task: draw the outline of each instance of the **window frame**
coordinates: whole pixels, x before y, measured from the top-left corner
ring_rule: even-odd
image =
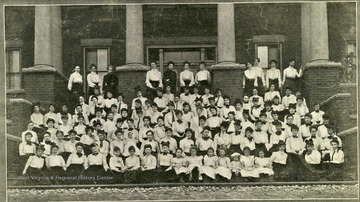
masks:
[[[22,78],[23,75],[22,70],[22,50],[23,44],[22,40],[8,40],[4,43],[6,43],[5,52],[5,67],[6,77],[5,86],[6,90],[18,89],[22,89],[23,85]],[[11,51],[11,55],[13,51],[18,51],[19,53],[19,68],[18,72],[10,72],[9,61],[9,54]],[[19,75],[20,79],[19,88],[10,88],[10,86],[15,86],[16,84],[11,85],[11,79],[9,82],[8,79],[10,75]]]

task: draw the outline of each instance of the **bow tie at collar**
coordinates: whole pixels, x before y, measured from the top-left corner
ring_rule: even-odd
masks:
[[[255,131],[259,132],[263,131],[261,129],[256,129]]]
[[[184,122],[181,120],[177,120],[178,123],[181,124]]]
[[[100,153],[98,153],[94,154],[94,153],[91,155],[96,156]]]
[[[27,146],[28,145],[32,145],[32,142],[30,141],[26,141]]]
[[[276,131],[275,134],[277,135],[281,135],[282,132],[280,131]]]
[[[76,153],[79,158],[83,156],[83,154],[78,152]]]

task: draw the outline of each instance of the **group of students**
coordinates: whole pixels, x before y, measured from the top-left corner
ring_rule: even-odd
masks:
[[[337,178],[336,170],[341,169],[344,159],[341,140],[336,134],[336,129],[328,116],[321,110],[319,104],[314,105],[314,111],[310,112],[299,90],[294,95],[291,88],[287,88],[283,97],[272,83],[264,96],[260,96],[257,88],[253,88],[251,95],[247,94],[241,99],[237,99],[232,103],[229,96],[223,95],[221,89],[216,89],[213,96],[209,85],[202,86],[204,92],[199,92],[199,84],[190,87],[185,85],[182,93],[173,93],[170,85],[155,88],[156,96],[152,99],[145,98],[140,87],[135,88],[136,96],[130,105],[124,103],[124,97],[120,92],[115,98],[111,89],[102,95],[96,86],[86,103],[84,96],[79,96],[79,102],[74,112],[70,112],[65,104],[57,114],[54,105],[50,105],[48,112],[43,115],[38,104],[34,104],[34,110],[27,130],[22,133],[22,142],[19,147],[20,161],[23,165],[22,174],[26,176],[44,176],[36,178],[28,178],[31,183],[42,183],[37,179],[53,176],[49,183],[130,183],[222,181],[297,180],[314,180],[324,177]]]

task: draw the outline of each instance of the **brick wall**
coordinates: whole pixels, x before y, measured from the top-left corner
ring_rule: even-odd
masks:
[[[349,121],[350,109],[350,99],[351,95],[348,93],[338,93],[340,94],[336,94],[328,99],[321,103],[321,108],[324,112],[330,116],[331,122],[335,122],[334,123],[337,127],[339,132],[356,126],[357,125],[351,125],[353,124]]]
[[[303,87],[303,93],[308,103],[309,109],[313,109],[314,103],[320,103],[337,93],[338,88],[340,80],[340,63],[330,62],[324,61],[326,62],[310,63],[306,64],[304,68],[304,73],[303,78],[304,82]]]
[[[25,98],[33,103],[40,102],[41,106],[47,108],[50,103],[55,104],[57,109],[63,104],[67,102],[69,96],[69,92],[66,87],[67,83],[67,78],[65,77],[53,67],[39,65],[34,67],[28,68],[23,68],[23,78],[25,93]]]
[[[125,66],[117,67],[116,70],[116,75],[118,76],[119,82],[119,92],[121,92],[125,97],[123,101],[129,105],[132,101],[132,99],[136,97],[136,94],[134,89],[136,86],[140,86],[142,90],[143,94],[143,96],[146,96],[146,87],[145,83],[146,77],[146,73],[149,69],[149,67],[143,66],[134,66],[128,65],[130,66]]]
[[[7,133],[16,136],[21,137],[21,133],[26,130],[27,126],[27,124],[30,120],[31,111],[32,103],[24,99],[8,99],[7,102],[6,113],[7,117],[6,117],[8,121],[10,121],[7,125]]]
[[[352,114],[356,114],[357,112],[357,84],[355,83],[340,83],[338,90],[339,93],[349,93],[351,94],[350,103],[350,113]]]
[[[238,98],[242,99],[243,95],[243,77],[245,68],[242,67],[238,64],[226,65],[228,64],[217,64],[219,65],[215,65],[210,68],[212,76],[212,86],[214,89],[218,88],[222,90],[223,91],[223,95],[228,95],[231,99],[232,104],[237,98]]]

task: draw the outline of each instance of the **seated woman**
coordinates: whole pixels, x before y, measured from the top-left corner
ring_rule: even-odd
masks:
[[[258,153],[259,157],[255,157],[255,166],[259,174],[262,179],[265,179],[272,175],[274,175],[274,172],[271,166],[270,159],[270,158],[265,157],[265,153],[263,150],[259,150]]]
[[[189,181],[192,182],[197,182],[202,180],[202,172],[203,174],[202,165],[203,167],[202,161],[203,157],[201,156],[197,156],[197,148],[194,146],[190,148],[190,156],[186,157],[188,166],[189,174]]]
[[[166,141],[168,142],[161,142],[162,148],[162,154],[161,152],[158,156],[158,170],[157,168],[158,174],[158,180],[161,182],[173,182],[176,177],[175,171],[172,169],[171,164],[171,163],[173,156],[170,152],[169,150],[170,142]]]
[[[232,174],[233,178],[232,176],[233,181],[238,182],[242,180],[241,177],[241,163],[240,158],[241,154],[236,152],[232,154],[231,157],[234,160],[232,161],[231,162],[231,171],[233,175]]]
[[[339,145],[339,141],[337,139],[333,139],[331,142],[332,149],[328,152],[330,153],[326,153],[323,158],[323,165],[325,169],[327,172],[327,179],[332,180],[339,180],[339,174],[342,174],[342,169],[344,161],[344,153],[341,149]]]
[[[216,178],[216,171],[218,167],[219,161],[218,157],[216,156],[213,148],[211,146],[207,151],[207,155],[204,156],[204,165],[202,168],[204,176],[204,181],[208,182],[210,181],[214,181]]]
[[[109,166],[110,170],[112,173],[113,178],[112,182],[116,184],[119,184],[124,182],[124,178],[123,174],[125,169],[125,166],[122,157],[120,156],[121,154],[121,150],[119,147],[115,146],[113,150],[113,155],[110,159],[109,162]]]
[[[321,153],[317,150],[315,148],[313,140],[309,139],[310,140],[305,140],[306,146],[306,151],[304,157],[305,162],[304,164],[303,179],[307,181],[312,180],[310,181],[315,181],[317,180],[322,176],[318,175],[322,172],[321,169]]]
[[[46,184],[50,184],[50,182],[46,180],[38,180],[38,177],[45,177],[47,172],[43,170],[45,161],[43,157],[42,157],[44,149],[44,147],[43,146],[39,146],[37,147],[36,148],[36,155],[30,156],[27,161],[23,171],[22,173],[24,176],[28,176],[27,180],[26,181],[26,185],[33,185]]]
[[[155,180],[154,178],[155,174],[155,170],[157,166],[157,162],[156,157],[152,155],[152,145],[145,143],[144,150],[144,155],[141,159],[141,168],[140,179],[142,179],[142,183],[151,183]]]
[[[69,156],[66,163],[66,174],[69,178],[70,177],[67,184],[78,184],[79,182],[77,179],[82,173],[84,171],[85,167],[86,156],[84,154],[83,148],[83,144],[81,143],[76,143],[76,151]]]
[[[86,170],[84,172],[84,176],[88,176],[90,180],[86,180],[87,183],[96,184],[100,183],[102,182],[101,178],[99,180],[99,177],[103,177],[105,176],[107,171],[109,167],[106,161],[106,157],[100,154],[100,149],[97,144],[92,144],[91,147],[92,152],[87,158],[85,162],[85,166]]]
[[[251,150],[250,149],[250,148],[246,146],[243,150],[244,155],[240,157],[241,165],[241,175],[245,181],[253,181],[257,178],[259,178],[259,175],[258,171],[255,167],[255,160],[254,156],[250,155]]]
[[[286,167],[288,159],[288,155],[285,152],[285,142],[281,140],[278,143],[278,151],[272,153],[271,157],[270,158],[271,167],[273,167],[274,175],[274,179],[277,180],[286,180],[288,175],[287,172]]]
[[[269,88],[269,91],[265,93],[264,99],[265,103],[267,101],[272,101],[275,96],[278,96],[280,99],[281,95],[280,97],[280,92],[275,90],[276,89],[274,84],[271,84]],[[281,103],[281,100],[280,101]]]
[[[53,145],[52,147],[51,145],[51,155],[47,157],[46,158],[45,160],[47,169],[50,171],[51,179],[55,179],[51,181],[54,184],[59,184],[64,183],[58,180],[57,181],[57,176],[63,176],[65,175],[64,170],[65,172],[66,168],[65,162],[62,156],[58,155],[58,152],[59,148],[57,145]]]
[[[225,157],[227,148],[222,146],[218,150],[219,155],[218,162],[218,167],[216,170],[216,174],[217,172],[220,181],[223,182],[228,182],[231,180],[232,174],[231,170],[231,165],[230,158],[226,156]]]
[[[137,180],[139,179],[137,175],[138,175],[140,167],[140,160],[139,156],[135,155],[135,147],[131,146],[128,148],[129,156],[126,158],[125,163],[124,183],[136,183],[140,182]]]
[[[175,157],[171,159],[171,166],[172,168],[175,172],[178,177],[180,182],[184,182],[185,179],[187,174],[189,173],[189,171],[187,167],[187,158],[184,158],[183,151],[181,148],[177,148],[176,150]]]

